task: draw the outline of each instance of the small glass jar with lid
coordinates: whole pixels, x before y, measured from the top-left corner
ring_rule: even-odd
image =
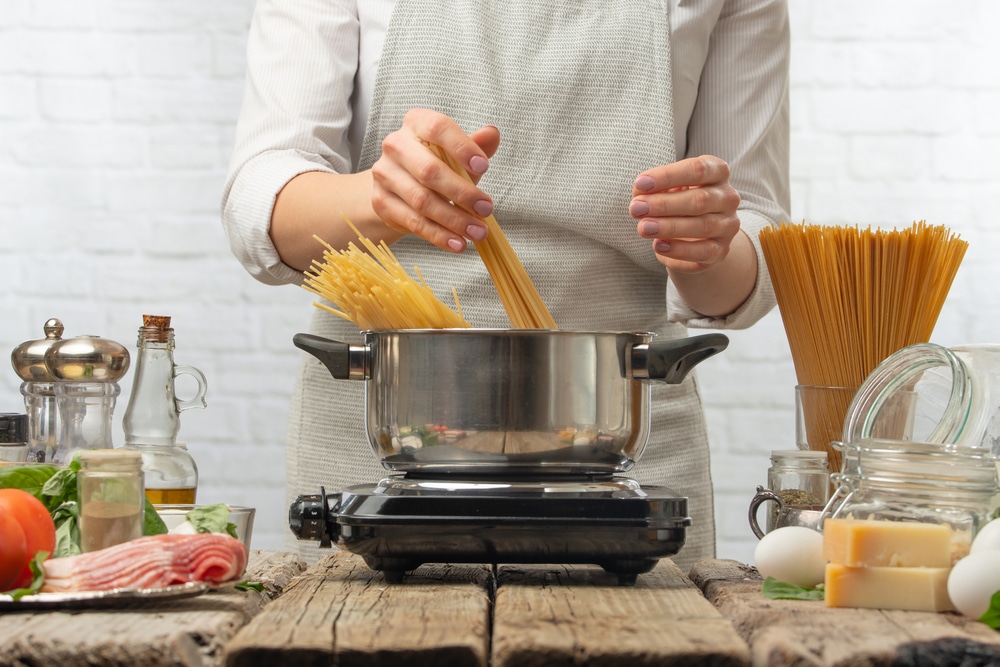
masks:
[[[948,525],[952,531],[952,558],[954,562],[968,553],[973,538],[988,520],[998,489],[997,465],[994,458],[986,449],[945,447],[939,444],[880,439],[860,439],[850,443],[836,443],[843,453],[843,470],[831,476],[836,487],[827,506],[828,518],[923,522]]]
[[[771,465],[767,473],[767,488],[780,499],[783,506],[798,508],[822,509],[828,501],[830,485],[830,473],[827,462],[828,458],[825,451],[797,450],[776,450],[771,453]],[[767,531],[772,530],[775,526],[778,509],[777,503],[772,503],[767,516]]]
[[[81,451],[78,456],[80,467],[77,482],[81,548],[83,552],[95,551],[129,541],[142,536],[144,511],[146,502],[143,485],[142,458],[138,452],[122,449],[96,449]]]

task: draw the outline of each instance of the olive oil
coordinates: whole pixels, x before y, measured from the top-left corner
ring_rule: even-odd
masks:
[[[168,504],[172,505],[179,504],[194,504],[196,496],[197,487],[191,487],[187,488],[149,488],[145,489],[146,498],[154,505],[159,505]]]

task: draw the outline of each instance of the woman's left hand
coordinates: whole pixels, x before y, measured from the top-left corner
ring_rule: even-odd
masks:
[[[734,238],[740,231],[740,222],[736,212],[741,199],[738,193],[729,183],[729,165],[719,157],[704,155],[653,168],[643,172],[635,179],[629,213],[638,221],[637,230],[641,237],[653,239],[653,248],[659,261],[671,272],[694,274],[705,271],[726,258]]]

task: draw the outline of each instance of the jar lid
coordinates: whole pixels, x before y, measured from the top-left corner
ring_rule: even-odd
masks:
[[[94,449],[81,451],[78,456],[81,465],[89,468],[112,469],[122,469],[141,468],[142,462],[141,453],[132,450],[122,449]]]
[[[788,458],[809,459],[813,458],[817,459],[824,458],[828,455],[825,451],[794,449],[790,449],[786,450],[772,450],[771,455],[772,458]]]
[[[45,365],[49,372],[57,381],[115,382],[126,374],[130,361],[129,351],[121,344],[109,339],[88,335],[63,340],[53,343],[44,353]]]
[[[977,433],[977,427],[993,417],[987,405],[979,405],[983,397],[974,391],[970,370],[953,350],[933,343],[918,343],[898,350],[881,362],[863,382],[849,408],[845,419],[842,439],[846,444],[873,438],[887,440],[909,440],[984,449],[988,449],[991,443],[977,442],[969,437]]]
[[[27,442],[28,422],[28,418],[27,414],[10,413],[0,413],[0,446],[7,444],[22,444]]]
[[[52,382],[54,379],[44,364],[44,356],[49,347],[60,340],[64,331],[63,323],[58,318],[51,318],[44,323],[43,330],[46,338],[27,341],[18,346],[12,351],[11,360],[14,370],[23,381]]]

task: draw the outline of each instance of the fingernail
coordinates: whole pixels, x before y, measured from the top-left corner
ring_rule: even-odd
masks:
[[[459,252],[465,250],[467,244],[464,240],[453,238],[448,241],[447,245],[454,251]]]
[[[476,155],[470,159],[470,168],[473,173],[480,175],[486,172],[489,166],[488,161],[484,157]]]
[[[654,244],[654,252],[661,254],[667,253],[672,248],[668,242],[661,240],[657,240]]]
[[[647,175],[642,175],[637,178],[634,183],[635,190],[643,191],[647,191],[651,190],[655,186],[655,182],[653,178]]]
[[[645,220],[641,222],[640,228],[641,234],[645,236],[655,236],[659,232],[660,228],[659,224],[657,222],[650,220]]]
[[[634,217],[638,217],[649,214],[649,204],[640,200],[633,200],[629,207],[629,213]]]
[[[484,240],[487,235],[487,228],[482,225],[469,225],[466,230],[466,236],[476,242]]]
[[[475,213],[481,217],[486,217],[492,214],[494,210],[494,204],[488,200],[477,200],[472,207]]]

